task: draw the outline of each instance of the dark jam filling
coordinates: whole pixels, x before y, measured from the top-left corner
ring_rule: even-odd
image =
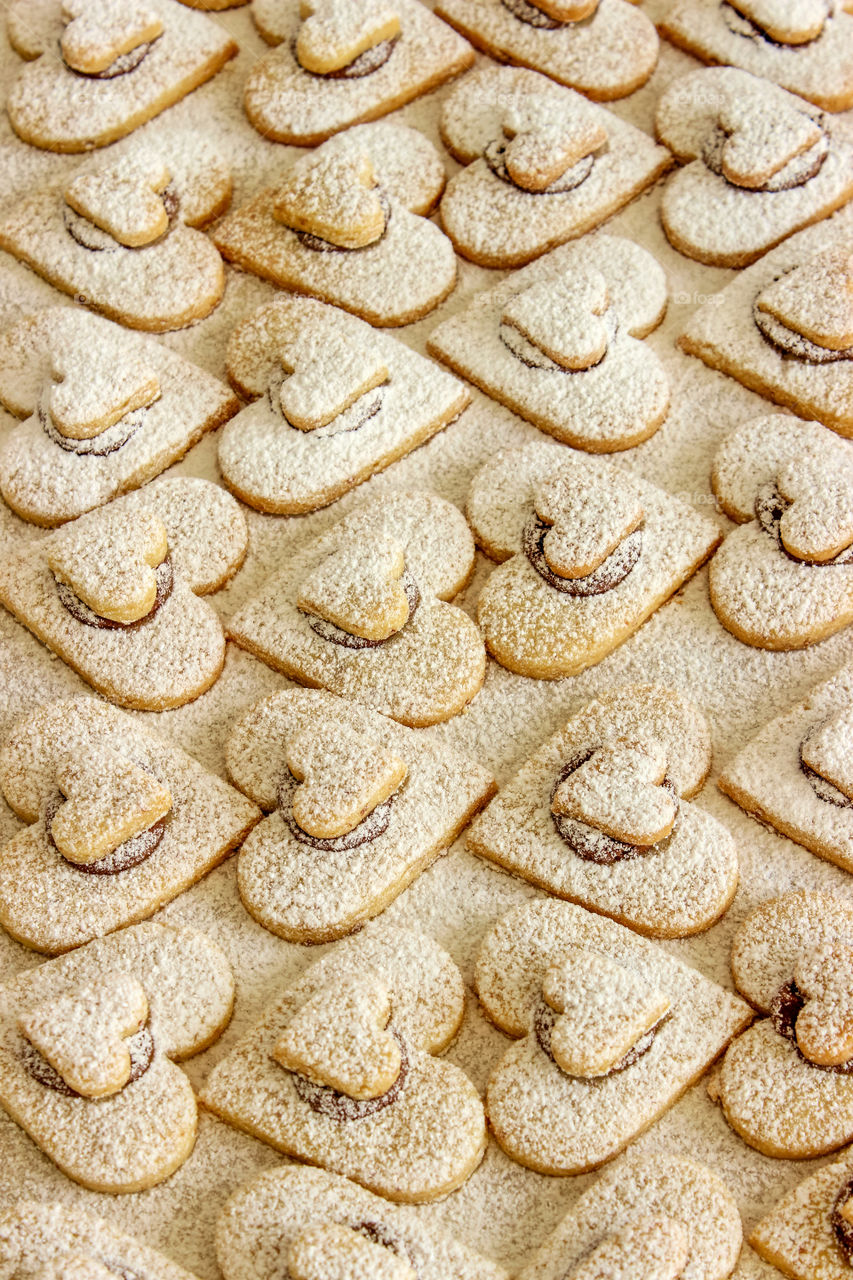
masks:
[[[822,347],[788,327],[775,317],[759,308],[760,293],[754,298],[752,312],[754,322],[764,340],[783,356],[819,365],[853,360],[853,347],[844,349],[834,349]],[[773,283],[791,273],[785,272],[774,278]]]
[[[379,189],[377,193],[384,215],[384,227],[380,236],[369,244],[355,248],[349,248],[337,245],[321,238],[309,232],[291,228],[299,241],[303,246],[315,252],[333,253],[359,253],[372,249],[386,237],[391,215],[391,207],[387,196],[383,190]]]
[[[500,0],[509,13],[520,21],[534,28],[545,30],[555,30],[567,26],[576,25],[571,23],[563,23],[547,15],[540,9],[524,0]]]
[[[853,1196],[853,1177],[849,1177],[842,1185],[833,1205],[830,1216],[830,1221],[835,1238],[847,1262],[853,1266],[853,1224],[841,1216],[841,1209]]]
[[[79,214],[68,205],[64,205],[62,210],[64,226],[71,239],[81,247],[92,252],[116,252],[123,250],[140,251],[161,243],[171,232],[176,223],[180,209],[180,197],[174,184],[170,183],[160,194],[168,219],[168,226],[162,235],[148,244],[134,247],[123,245],[107,232]]]
[[[774,539],[780,551],[795,564],[812,569],[829,569],[848,566],[853,563],[853,547],[847,548],[833,559],[827,562],[819,563],[804,561],[790,554],[785,547],[780,533],[780,522],[784,513],[791,505],[791,501],[783,496],[774,482],[767,482],[760,487],[756,495],[755,508],[756,519],[764,532]]]
[[[137,629],[150,623],[172,594],[174,579],[170,555],[156,568],[156,601],[147,615],[130,623],[124,623],[102,617],[89,608],[71,589],[68,585],[55,579],[57,594],[60,602],[69,614],[82,624],[98,629],[127,631]]]
[[[147,410],[147,406],[131,412],[96,436],[88,439],[74,439],[64,436],[57,430],[44,406],[40,404],[37,410],[39,423],[46,436],[62,450],[83,457],[105,457],[119,450],[132,438],[143,424]]]
[[[293,1084],[299,1098],[317,1113],[339,1122],[351,1122],[366,1118],[379,1112],[396,1102],[405,1087],[409,1069],[409,1063],[405,1044],[399,1034],[391,1027],[391,1031],[400,1048],[401,1066],[397,1079],[386,1092],[378,1097],[369,1099],[354,1099],[327,1086],[315,1083],[296,1073],[292,1073]]]
[[[331,421],[323,426],[306,431],[292,425],[285,416],[281,407],[280,396],[281,386],[287,375],[280,373],[271,378],[267,393],[270,410],[294,431],[298,431],[308,441],[323,440],[338,435],[358,430],[378,414],[384,403],[386,383],[381,385],[362,395],[351,405]]]
[[[596,158],[601,152],[583,157],[567,170],[546,189],[539,191],[530,191],[514,182],[507,169],[505,155],[508,142],[504,139],[497,139],[488,144],[483,154],[488,167],[498,178],[522,191],[526,195],[536,196],[561,194],[571,192],[577,188],[586,180],[593,169]]]
[[[305,73],[316,78],[325,80],[348,79],[359,79],[373,74],[388,62],[400,37],[396,35],[388,39],[382,41],[359,54],[352,62],[337,70],[325,73],[315,72],[301,66],[296,51],[296,39],[292,43],[292,51],[294,58]]]
[[[825,720],[812,726],[801,743],[799,749],[799,762],[800,768],[818,799],[841,809],[848,809],[853,808],[853,801],[838,788],[806,764],[803,758],[803,748],[811,735],[821,729]]]
[[[600,1076],[585,1077],[591,1084],[627,1070],[643,1057],[652,1047],[658,1031],[670,1016],[667,1012],[635,1043],[621,1059]],[[555,1061],[551,1049],[551,1034],[558,1014],[542,999],[537,1006],[533,1018],[533,1027],[537,1042],[543,1053],[553,1062]]]
[[[774,40],[767,32],[731,6],[726,0],[722,0],[720,7],[721,16],[729,30],[733,34],[757,43],[764,43],[774,47],[795,52],[800,49],[808,49],[814,40],[798,45],[790,45]],[[821,39],[819,34],[815,39]]]
[[[22,1045],[19,1057],[20,1062],[29,1075],[38,1083],[63,1096],[70,1097],[83,1097],[68,1085],[62,1077],[30,1042],[22,1038]],[[154,1043],[148,1023],[126,1041],[131,1061],[130,1077],[122,1089],[140,1079],[150,1068],[154,1055]]]
[[[804,1056],[797,1045],[795,1028],[797,1019],[805,1003],[805,999],[793,979],[780,988],[772,1000],[768,1012],[773,1027],[776,1032],[791,1043],[800,1059],[815,1070],[838,1074],[849,1075],[853,1074],[853,1059],[837,1065],[823,1065],[815,1063]]]
[[[58,791],[47,801],[44,820],[48,843],[70,868],[84,874],[104,876],[117,875],[145,862],[159,847],[171,818],[171,812],[140,833],[124,842],[109,854],[94,862],[86,864],[79,864],[66,858],[57,847],[53,838],[52,829],[53,820],[66,798]],[[153,775],[153,771],[146,768],[147,772]]]
[[[643,533],[642,526],[630,533],[608,557],[590,574],[580,578],[565,578],[553,572],[546,559],[543,543],[550,528],[534,511],[523,529],[522,544],[524,553],[539,576],[554,590],[573,597],[584,597],[600,595],[613,590],[632,572],[641,556],[643,543]]]
[[[358,1232],[374,1243],[381,1245],[408,1262],[414,1271],[416,1276],[421,1276],[416,1261],[405,1240],[397,1231],[383,1223],[366,1220],[363,1220],[346,1224],[353,1230]]]
[[[611,865],[617,862],[635,859],[667,848],[671,835],[652,846],[640,846],[615,839],[578,820],[551,812],[552,820],[559,835],[572,851],[584,860],[604,865]],[[597,745],[578,750],[561,769],[557,775],[550,794],[551,802],[560,784],[591,758],[600,747]],[[662,785],[672,797],[678,810],[680,799],[677,790],[669,778],[665,778]]]
[[[375,841],[385,833],[390,822],[396,791],[374,809],[365,819],[349,832],[337,837],[327,838],[316,837],[308,833],[297,824],[293,816],[292,805],[294,791],[299,784],[290,771],[286,769],[278,790],[278,804],[280,815],[296,841],[322,852],[345,852]]]
[[[92,80],[109,80],[130,74],[141,65],[161,37],[157,36],[152,40],[139,45],[135,48],[121,55],[111,64],[101,71],[92,73],[84,72],[70,66],[63,58],[60,44],[60,56],[64,64],[71,73],[82,78]]]
[[[384,639],[374,640],[352,635],[325,619],[306,613],[305,616],[312,630],[323,639],[330,642],[352,650],[360,650],[377,648],[392,641],[400,632],[396,632]],[[421,598],[418,586],[411,574],[406,569],[401,582],[409,607],[409,613],[404,627],[411,623],[420,604]]]

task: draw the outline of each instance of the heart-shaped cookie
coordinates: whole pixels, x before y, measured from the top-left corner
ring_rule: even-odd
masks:
[[[769,36],[775,43],[783,45],[795,45],[808,43],[819,36],[827,19],[829,8],[825,0],[731,0],[732,6]]]
[[[784,466],[777,478],[778,491],[791,503],[780,517],[779,530],[785,551],[799,560],[819,564],[831,561],[853,543],[853,467],[837,468],[830,473],[825,465],[818,463],[811,465],[802,458]]]
[[[502,131],[509,141],[504,153],[506,168],[513,182],[524,190],[540,192],[545,190],[571,167],[601,147],[607,141],[607,132],[601,119],[589,114],[565,112],[565,119],[555,120],[554,102],[535,98],[519,103],[513,103],[503,116]]]
[[[796,157],[814,146],[821,139],[822,131],[811,115],[776,97],[759,92],[739,96],[731,95],[722,102],[718,120],[719,126],[728,135],[722,147],[721,164],[723,174],[730,183],[743,188],[759,189]]]
[[[296,606],[304,612],[321,617],[351,635],[370,640],[384,640],[402,630],[409,618],[410,604],[404,588],[405,556],[401,545],[393,540],[381,538],[372,543],[353,541],[335,551],[320,563],[303,581]]]
[[[400,1074],[402,1061],[399,1043],[388,1027],[391,1014],[389,990],[382,981],[365,974],[343,978],[336,984],[324,987],[297,1010],[275,1043],[272,1056],[285,1068],[355,1099],[375,1099],[387,1092]]]
[[[670,791],[660,785],[665,779],[667,760],[663,748],[651,738],[641,742],[619,739],[597,748],[591,756],[559,784],[552,799],[552,811],[584,822],[614,839],[644,847],[654,845],[671,833],[678,810],[677,803]]]
[[[169,225],[169,218],[162,195],[170,180],[170,170],[160,156],[143,150],[108,162],[95,168],[87,168],[75,174],[65,189],[65,200],[70,207],[125,246],[138,247],[150,244],[164,235]]]
[[[277,192],[273,212],[275,219],[293,230],[313,235],[340,248],[355,249],[375,243],[385,232],[386,216],[376,183],[372,160],[367,152],[335,148],[317,151],[298,161],[291,167]]]
[[[586,369],[599,362],[607,350],[608,340],[607,328],[602,319],[609,305],[607,284],[601,273],[594,269],[570,269],[557,276],[543,279],[511,297],[503,307],[501,321],[515,328],[554,362],[566,369]]]
[[[798,1049],[809,1061],[821,1066],[835,1066],[847,1063],[853,1056],[853,947],[837,942],[801,954],[795,968],[794,981],[799,992],[806,1000],[796,1019],[795,1031]]]
[[[126,0],[63,0],[62,13],[67,22],[60,39],[61,54],[70,68],[84,74],[96,75],[110,67],[121,56],[157,38],[163,31],[162,17],[155,7],[135,0],[129,4]]]
[[[141,354],[129,352],[116,362],[114,350],[94,346],[81,335],[81,341],[67,345],[52,357],[52,376],[54,380],[48,392],[48,407],[53,424],[62,436],[75,440],[92,439],[133,411],[152,404],[161,394],[159,378],[149,361]]]
[[[600,953],[573,946],[568,948],[558,961],[546,969],[542,988],[545,1001],[559,1015],[551,1028],[550,1050],[555,1061],[570,1076],[588,1078],[605,1076],[667,1012],[671,1002],[667,994],[653,988],[635,971]]]
[[[680,1221],[662,1214],[637,1219],[615,1234],[607,1237],[567,1276],[565,1280],[636,1280],[640,1275],[645,1280],[676,1280],[683,1275],[689,1256],[689,1243],[687,1231]]]
[[[52,535],[48,555],[48,564],[56,579],[70,587],[77,597],[100,617],[128,624],[144,617],[153,609],[157,593],[156,567],[162,563],[169,551],[165,524],[153,510],[124,511],[105,508],[80,528],[74,521]]]
[[[303,20],[296,40],[296,56],[301,66],[314,74],[325,75],[347,66],[363,53],[382,42],[396,37],[401,32],[400,19],[394,8],[381,0],[301,0],[300,15]]]
[[[116,1093],[128,1082],[131,1072],[131,1058],[126,1040],[140,1030],[148,1018],[148,1003],[142,984],[125,972],[105,973],[99,985],[82,985],[70,992],[38,1002],[20,1015],[18,1023],[20,1031],[75,1092],[87,1098],[106,1097]]]
[[[345,726],[340,726],[331,740],[320,736],[315,730],[301,732],[288,743],[286,764],[300,784],[293,795],[293,818],[301,829],[318,838],[334,838],[350,832],[397,789],[407,772],[407,765],[396,756]]]
[[[79,865],[94,863],[115,850],[119,845],[145,830],[168,814],[172,804],[170,791],[158,778],[105,743],[92,743],[84,757],[74,752],[59,759],[56,769],[56,784],[65,798],[52,819],[50,833],[55,845],[67,860]]]
[[[841,245],[815,255],[770,282],[759,294],[757,302],[758,309],[773,316],[789,329],[826,349],[844,351],[853,346],[853,250],[847,245]]]
[[[570,472],[556,472],[537,486],[534,496],[534,508],[540,519],[551,527],[542,543],[547,564],[558,576],[571,579],[588,576],[604,562],[627,536],[643,522],[643,510],[635,491],[628,486],[596,484],[595,479]]]
[[[280,362],[288,376],[281,383],[279,399],[283,415],[292,425],[303,431],[310,431],[326,425],[335,419],[363,395],[387,381],[389,376],[388,368],[379,351],[371,344],[355,344],[345,332],[318,332],[302,330],[283,336],[279,348]]]
[[[359,1228],[336,1222],[326,1222],[306,1228],[291,1240],[287,1256],[288,1275],[294,1280],[356,1280],[360,1276],[366,1280],[416,1280],[416,1273],[407,1258]]]
[[[800,745],[800,756],[802,763],[837,788],[844,795],[853,801],[853,706],[847,708],[830,717],[806,734]]]

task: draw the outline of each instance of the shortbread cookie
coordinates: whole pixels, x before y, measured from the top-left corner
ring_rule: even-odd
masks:
[[[286,1167],[265,1173],[234,1193],[226,1203],[218,1222],[216,1238],[217,1259],[225,1280],[279,1280],[284,1259],[290,1276],[302,1280],[327,1280],[331,1277],[368,1276],[376,1280],[448,1280],[508,1280],[505,1270],[429,1224],[411,1208],[393,1205],[337,1175],[321,1169]]]
[[[197,1126],[196,1101],[187,1076],[174,1063],[201,1051],[219,1036],[231,1016],[235,983],[225,954],[205,935],[183,928],[147,923],[111,934],[19,976],[0,990],[0,1104],[66,1176],[93,1190],[116,1193],[136,1192],[161,1182],[183,1164],[192,1150]],[[68,1045],[76,1068],[90,1051],[104,1054],[117,1046],[129,1053],[129,1069],[123,1084],[107,1096],[95,1097],[79,1088],[81,1082],[51,1050],[61,1043]],[[99,1014],[103,1000],[120,983],[142,990],[148,1017],[136,1034],[122,1035],[117,1021],[107,1025]],[[48,1028],[36,1047],[31,1036],[32,1020],[39,1016]]]
[[[76,1205],[72,1208],[59,1203],[22,1200],[0,1215],[0,1275],[6,1280],[16,1277],[37,1277],[49,1280],[108,1280],[116,1276],[126,1276],[135,1280],[196,1280],[190,1273],[174,1264],[161,1253],[133,1239],[102,1218],[85,1213]]]
[[[508,912],[486,935],[478,956],[475,982],[487,1017],[519,1043],[508,1049],[493,1071],[487,1089],[486,1110],[494,1136],[512,1159],[543,1174],[565,1175],[585,1172],[611,1159],[669,1108],[752,1018],[748,1006],[682,962],[622,926],[569,903],[535,900]],[[628,1026],[630,1047],[624,1052],[625,1037],[612,1034],[617,1025]],[[597,1053],[594,1066],[582,1060],[592,1049]],[[665,1010],[650,1022],[649,1010]],[[596,1224],[606,1230],[606,1216]]]
[[[712,483],[722,507],[743,526],[730,534],[711,562],[709,580],[711,604],[721,623],[744,643],[774,650],[799,649],[826,638],[853,622],[853,456],[853,446],[820,425],[782,414],[749,420],[724,439],[715,456]]]
[[[478,618],[488,650],[504,666],[523,675],[549,679],[575,674],[602,660],[627,638],[697,570],[721,540],[715,524],[680,500],[601,459],[584,458],[545,442],[499,452],[475,474],[468,498],[468,516],[478,544],[489,557],[502,563],[491,574],[479,596]],[[591,525],[609,526],[628,500],[642,521],[610,551],[600,548],[597,566],[586,577],[572,578],[560,573],[559,556],[552,548],[553,530],[579,541],[582,535],[570,495],[579,484],[584,490],[583,518]]]
[[[710,731],[701,711],[679,693],[654,685],[630,685],[601,696],[578,713],[526,763],[473,825],[467,837],[468,848],[548,891],[617,920],[642,933],[659,937],[685,936],[707,928],[728,908],[738,882],[738,855],[728,831],[706,811],[688,802],[701,788],[711,764]],[[655,840],[643,833],[643,815],[652,815]],[[659,753],[656,772],[649,778],[648,761]]]
[[[578,1200],[521,1271],[518,1280],[588,1280],[606,1276],[610,1280],[641,1276],[648,1280],[674,1280],[682,1276],[700,1280],[725,1280],[735,1267],[742,1241],[741,1219],[734,1198],[719,1177],[708,1168],[677,1156],[630,1153],[611,1167]]]
[[[850,1203],[853,1192],[853,1162],[849,1154],[837,1162],[825,1167],[793,1188],[755,1227],[749,1239],[752,1248],[763,1258],[793,1280],[847,1280],[853,1261],[853,1232]]]
[[[446,177],[434,147],[423,135],[405,126],[380,123],[358,126],[295,161],[283,175],[278,186],[268,188],[217,225],[212,239],[227,260],[278,285],[337,305],[378,327],[409,324],[435,307],[453,290],[457,264],[451,243],[434,224],[420,216],[435,207]]]
[[[322,688],[371,707],[409,726],[423,726],[445,720],[461,711],[480,689],[485,675],[485,655],[479,631],[464,611],[449,603],[468,581],[474,565],[474,543],[461,513],[447,501],[429,493],[397,493],[363,503],[299,553],[230,619],[228,636],[271,666],[301,683]]]
[[[599,225],[649,186],[673,162],[670,154],[639,129],[531,70],[490,67],[467,75],[444,100],[440,124],[443,140],[455,158],[468,167],[451,178],[441,204],[442,223],[459,253],[485,267],[521,266],[546,251]]]
[[[170,155],[146,142],[135,138],[119,150],[86,162],[67,178],[24,197],[0,219],[0,246],[75,300],[131,328],[161,332],[183,327],[211,313],[224,293],[224,265],[210,240],[197,229],[224,211],[231,198],[231,176],[226,164],[199,139]]]
[[[662,320],[667,298],[665,275],[654,257],[631,241],[607,235],[597,235],[560,248],[526,268],[507,277],[498,287],[477,294],[466,310],[444,320],[431,334],[427,350],[480,388],[561,442],[596,453],[631,448],[653,435],[667,415],[670,396],[667,376],[657,355],[640,340]]]
[[[211,1073],[200,1095],[202,1103],[221,1118],[291,1156],[343,1175],[392,1200],[416,1203],[437,1199],[460,1186],[476,1168],[484,1152],[486,1137],[482,1103],[472,1084],[459,1068],[436,1058],[456,1035],[463,1016],[464,990],[460,973],[448,955],[430,939],[401,929],[371,930],[312,965]],[[376,1096],[358,1097],[365,1090],[335,1088],[344,1057],[358,1053],[374,1069],[379,1054],[391,1051],[400,1064],[391,1086]],[[386,997],[371,1025],[353,1017],[344,993],[354,986],[363,992],[378,991]],[[296,1022],[301,1028],[300,1069],[282,1065],[281,1041]],[[306,1056],[313,1045],[316,1049],[309,1064]]]
[[[380,715],[320,690],[281,690],[252,708],[236,725],[226,747],[228,769],[233,781],[269,814],[242,848],[238,865],[238,886],[245,906],[262,925],[290,941],[323,942],[350,932],[380,912],[435,859],[495,791],[490,772],[444,746],[434,744]]]
[[[181,457],[206,432],[216,428],[238,411],[240,403],[222,382],[154,340],[128,333],[109,321],[72,307],[49,307],[0,334],[0,401],[14,414],[27,420],[8,436],[0,452],[0,491],[7,504],[21,517],[46,527],[74,518],[148,481]]]
[[[196,882],[238,846],[261,815],[252,802],[138,721],[96,699],[81,697],[44,706],[17,723],[0,751],[0,786],[9,805],[28,826],[0,847],[0,921],[9,933],[29,947],[51,953],[62,952],[147,917]]]
[[[468,44],[415,0],[253,0],[252,14],[263,37],[277,48],[256,61],[247,78],[244,101],[248,118],[264,137],[299,145],[314,145],[356,123],[376,119],[429,91],[471,65],[475,54]]]
[[[853,980],[853,910],[846,901],[824,894],[799,891],[763,903],[744,921],[734,937],[732,967],[736,987],[764,1017],[731,1045],[724,1059],[714,1093],[731,1127],[750,1145],[766,1155],[786,1159],[812,1158],[838,1149],[853,1140],[853,1089],[850,991]]]
[[[783,715],[763,726],[724,770],[718,781],[719,788],[745,810],[818,855],[848,871],[853,871],[853,801],[851,797],[853,773],[850,750],[853,715],[853,670],[849,665],[809,692],[808,696]]]
[[[853,196],[853,130],[846,122],[828,117],[817,107],[769,82],[732,67],[701,69],[676,80],[659,99],[656,115],[656,133],[684,166],[668,180],[661,203],[661,220],[668,238],[677,250],[702,262],[720,266],[743,267],[794,232],[829,215]]]
[[[13,551],[0,566],[0,602],[96,690],[121,705],[152,711],[178,706],[199,696],[216,681],[224,663],[225,641],[218,613],[198,596],[218,590],[241,566],[249,539],[245,519],[235,500],[211,482],[184,476],[160,479]],[[126,580],[128,546],[137,552],[134,572],[147,576],[151,571],[140,551],[142,538],[152,522],[165,538],[166,553],[156,566],[155,604],[148,612],[122,623],[98,613],[85,601],[107,595],[115,602],[118,584]]]
[[[6,107],[13,129],[26,143],[58,152],[82,152],[119,140],[212,77],[239,49],[221,25],[170,0],[146,0],[138,5],[103,0],[11,0],[7,8],[8,37],[15,50],[28,61],[11,86]]]
[[[674,0],[660,28],[669,40],[706,62],[732,65],[768,79],[829,111],[842,111],[853,105],[853,63],[849,57],[853,33],[853,19],[836,0],[811,0],[806,4],[793,4],[788,0]]]
[[[232,333],[227,354],[228,375],[241,394],[255,401],[237,416],[219,439],[219,462],[227,485],[243,500],[262,511],[296,515],[324,506],[431,438],[459,415],[469,402],[469,393],[463,385],[395,339],[377,332],[357,318],[315,300],[282,295],[253,314]]]
[[[596,100],[610,100],[628,95],[647,81],[658,60],[658,40],[653,24],[637,7],[622,0],[590,0],[582,5],[575,0],[541,0],[537,6],[530,0],[438,0],[435,12],[472,41],[473,45],[503,62],[531,68]]]
[[[763,395],[807,418],[815,418],[843,435],[853,436],[853,342],[843,347],[851,331],[853,208],[849,207],[823,222],[796,234],[751,266],[694,312],[678,342],[683,349]]]

